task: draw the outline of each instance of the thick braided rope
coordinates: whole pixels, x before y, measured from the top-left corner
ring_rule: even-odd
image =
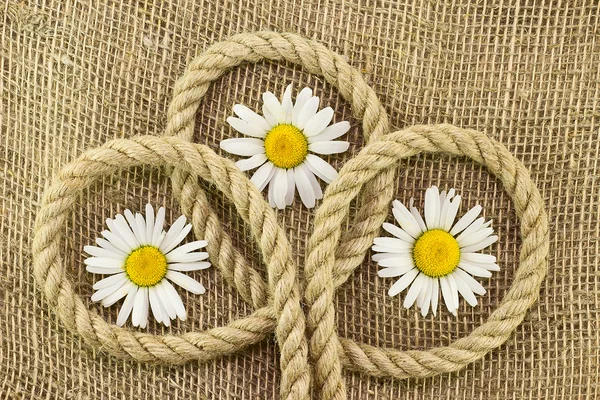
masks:
[[[381,140],[367,146],[354,158],[345,164],[338,177],[326,190],[323,203],[315,216],[315,230],[310,240],[308,262],[320,266],[320,274],[314,277],[313,290],[320,291],[327,290],[327,284],[334,275],[332,269],[335,245],[343,223],[347,217],[350,203],[356,197],[363,186],[383,170],[395,169],[398,161],[422,152],[438,152],[467,157],[484,166],[499,179],[514,203],[517,215],[520,220],[522,241],[519,265],[510,289],[486,323],[475,329],[469,336],[459,339],[447,347],[436,348],[426,351],[401,351],[370,346],[343,339],[339,351],[347,368],[375,376],[400,378],[413,377],[424,377],[458,370],[470,363],[480,359],[491,350],[503,344],[522,321],[527,311],[538,298],[540,286],[547,270],[549,245],[549,228],[542,198],[530,177],[527,169],[500,143],[477,131],[463,129],[450,125],[415,126],[386,135]],[[332,307],[332,303],[326,304],[315,303],[312,307]]]
[[[169,109],[166,135],[176,135],[187,140],[193,140],[195,115],[202,99],[212,82],[217,79],[227,70],[244,62],[275,61],[286,61],[300,65],[310,73],[323,76],[332,85],[338,88],[342,96],[351,104],[354,115],[363,121],[363,131],[367,142],[377,139],[388,131],[387,115],[376,94],[365,82],[358,71],[352,67],[339,55],[317,42],[294,34],[269,32],[258,32],[233,36],[225,42],[217,43],[191,61],[182,77],[176,82],[173,99]],[[360,263],[387,214],[393,188],[393,171],[385,170],[364,187],[362,206],[357,213],[351,228],[344,236],[339,247],[337,262],[339,274],[330,285],[343,282]],[[289,396],[291,383],[299,380],[299,374],[309,374],[308,366],[303,363],[305,351],[302,343],[290,342],[289,337],[296,337],[299,330],[304,331],[304,327],[294,321],[299,316],[297,300],[282,293],[274,293],[274,305],[277,313],[291,317],[278,320],[277,336],[281,349],[281,363],[282,373],[281,394],[283,399]],[[338,347],[337,335],[312,335],[310,355],[316,366],[315,383],[325,398],[345,398],[339,358],[335,353]],[[192,216],[195,225],[200,220],[198,208],[207,209],[203,201],[198,201],[189,207],[184,205],[192,199],[191,194],[200,192],[196,177],[191,177],[185,171],[175,170],[172,175],[173,186],[185,213]],[[323,315],[308,313],[308,331],[312,332],[317,325],[322,326],[324,316],[333,330],[334,324],[333,314]],[[327,291],[317,295],[314,291],[307,291],[306,301],[308,305],[318,302],[332,302],[333,286]],[[309,278],[318,271],[310,268],[304,271]],[[229,242],[221,245],[221,250],[230,246]]]
[[[289,243],[278,223],[274,212],[254,186],[232,161],[220,157],[204,145],[195,145],[177,138],[161,138],[145,136],[129,140],[117,140],[109,142],[99,148],[88,151],[63,169],[54,183],[45,192],[40,210],[36,218],[35,236],[33,242],[34,275],[47,300],[68,329],[77,333],[89,344],[120,357],[144,361],[158,361],[176,364],[192,360],[204,361],[240,350],[267,337],[273,331],[277,317],[270,306],[261,308],[248,317],[232,322],[229,326],[216,328],[202,332],[191,332],[180,335],[158,336],[125,329],[107,323],[94,310],[90,311],[82,300],[76,294],[66,275],[61,254],[64,225],[80,193],[98,179],[112,174],[120,169],[144,165],[159,167],[173,167],[201,176],[223,193],[235,206],[240,216],[251,228],[253,235],[259,239],[258,243],[268,268],[268,273],[277,287],[293,288],[296,284],[294,273],[287,272],[296,270]]]

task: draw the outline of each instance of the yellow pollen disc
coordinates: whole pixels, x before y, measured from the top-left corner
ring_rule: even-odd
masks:
[[[277,167],[286,169],[293,168],[301,164],[305,159],[308,153],[308,142],[301,130],[294,126],[289,124],[281,124],[276,126],[268,132],[264,141],[266,157]]]
[[[167,261],[165,255],[157,248],[153,246],[142,246],[131,253],[127,258],[125,262],[125,269],[128,276],[131,281],[138,286],[146,287],[155,285],[163,279],[167,272]]]
[[[438,229],[425,231],[417,240],[413,249],[413,257],[416,267],[423,273],[431,277],[439,277],[447,275],[454,271],[460,260],[460,248],[455,238],[446,231]]]

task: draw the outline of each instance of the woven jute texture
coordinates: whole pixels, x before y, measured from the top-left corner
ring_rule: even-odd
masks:
[[[361,71],[386,108],[393,129],[415,124],[447,123],[479,130],[502,143],[528,168],[543,197],[550,220],[550,267],[538,300],[509,341],[460,372],[423,379],[396,380],[369,378],[357,373],[344,372],[349,399],[399,398],[527,399],[598,398],[599,394],[600,240],[600,12],[596,2],[442,1],[329,1],[317,2],[209,1],[121,2],[27,2],[3,4],[0,9],[0,175],[0,398],[95,399],[278,398],[280,377],[278,349],[273,337],[238,354],[207,362],[170,366],[123,361],[92,348],[66,330],[42,298],[32,276],[31,240],[41,195],[55,173],[86,150],[116,138],[164,134],[174,83],[197,53],[237,33],[266,30],[294,32],[326,44]],[[463,197],[463,211],[479,202],[501,238],[489,251],[497,256],[502,270],[483,283],[488,290],[474,309],[462,302],[456,318],[441,308],[437,316],[422,318],[416,309],[402,309],[402,298],[387,297],[390,281],[376,277],[377,266],[367,259],[335,294],[338,336],[373,345],[418,350],[447,345],[468,334],[487,319],[511,286],[520,251],[519,226],[514,207],[498,180],[470,160],[438,155],[419,155],[402,162],[397,169],[396,199],[422,203],[425,189],[431,185],[456,188]],[[166,172],[142,167],[124,170],[100,181],[81,194],[64,229],[63,259],[74,290],[108,322],[115,323],[117,307],[105,309],[89,301],[94,277],[84,271],[82,249],[102,231],[105,219],[128,208],[140,211],[147,202],[168,207],[168,225],[181,213]],[[360,121],[354,118],[349,104],[323,79],[290,64],[262,62],[232,69],[210,87],[196,117],[195,142],[206,144],[218,152],[219,140],[238,135],[224,122],[236,102],[258,110],[261,93],[269,89],[280,96],[287,84],[312,87],[336,111],[334,121],[350,120],[350,151],[328,160],[338,169],[365,145]],[[191,274],[208,288],[205,296],[183,295],[190,317],[168,329],[150,323],[149,333],[181,333],[221,326],[250,314],[253,310],[214,268]],[[264,261],[247,228],[228,201],[211,186],[205,185],[210,201],[238,251],[266,278]],[[302,265],[315,214],[298,201],[277,216],[291,243],[302,277]],[[351,206],[350,217],[360,204]]]

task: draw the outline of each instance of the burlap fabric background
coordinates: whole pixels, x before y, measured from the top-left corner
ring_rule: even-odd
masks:
[[[243,353],[208,363],[169,367],[120,361],[88,347],[64,329],[47,309],[32,279],[30,247],[33,223],[41,193],[57,170],[86,150],[113,138],[163,133],[173,85],[191,59],[213,43],[236,33],[265,29],[296,32],[321,41],[342,54],[361,71],[380,96],[395,128],[418,123],[449,123],[486,132],[507,146],[530,170],[546,202],[551,224],[550,268],[538,302],[508,343],[459,373],[420,380],[393,381],[346,373],[349,397],[358,399],[395,398],[537,399],[592,398],[599,396],[600,333],[599,208],[600,200],[600,26],[597,2],[523,1],[375,1],[363,0],[310,2],[170,0],[165,2],[107,2],[51,1],[2,4],[0,11],[0,130],[0,394],[11,399],[223,398],[230,399],[276,398],[279,377],[276,344],[273,340],[254,346]],[[451,343],[484,321],[510,286],[519,253],[518,225],[512,205],[497,180],[468,160],[439,156],[418,156],[398,167],[397,199],[422,201],[425,188],[432,184],[457,188],[464,197],[463,210],[480,202],[487,218],[492,218],[501,240],[491,248],[503,270],[484,283],[489,290],[475,309],[462,302],[458,318],[444,311],[423,319],[416,309],[403,310],[400,298],[389,298],[386,293],[391,281],[376,277],[377,266],[367,260],[336,294],[339,335],[376,345],[418,350]],[[350,152],[330,160],[337,168],[363,146],[360,122],[353,118],[349,107],[325,81],[290,65],[262,63],[231,70],[211,88],[197,115],[196,140],[217,149],[220,139],[237,135],[224,121],[237,101],[258,109],[261,92],[271,90],[280,95],[288,82],[313,87],[336,111],[335,120],[347,119],[352,123]],[[64,245],[67,267],[78,292],[89,299],[94,278],[82,268],[82,246],[91,242],[102,228],[105,218],[128,207],[140,209],[147,201],[168,206],[168,224],[180,213],[166,173],[140,168],[106,179],[81,196],[80,206],[65,229],[68,240]],[[213,269],[194,274],[208,289],[206,296],[185,296],[190,318],[171,327],[172,333],[221,326],[252,311]],[[211,199],[239,249],[253,265],[264,271],[257,250],[232,208],[216,193]],[[280,215],[301,265],[305,241],[312,228],[312,214],[298,202]],[[117,308],[105,309],[89,303],[109,320],[115,321]],[[151,323],[152,333],[164,329]]]

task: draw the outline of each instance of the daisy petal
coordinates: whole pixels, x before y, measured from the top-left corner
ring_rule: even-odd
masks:
[[[388,296],[395,296],[404,290],[411,284],[415,278],[419,273],[419,271],[416,267],[405,274],[392,285],[388,292]]]
[[[331,183],[337,176],[337,171],[327,162],[321,158],[317,156],[312,154],[308,154],[305,160],[306,165],[314,174],[327,183]]]
[[[127,320],[132,311],[138,290],[137,286],[133,285],[126,298],[121,308],[118,313],[117,322],[116,322],[118,326],[123,326]]]
[[[443,299],[449,312],[455,315],[456,313],[456,307],[454,306],[454,302],[452,293],[452,289],[446,275],[439,278],[442,294]]]
[[[425,202],[424,211],[426,224],[428,229],[433,229],[437,228],[436,222],[440,213],[439,194],[438,188],[436,186],[432,186],[426,190],[425,197]]]
[[[322,142],[314,142],[309,144],[309,150],[315,153],[323,155],[335,154],[344,152],[348,150],[349,146],[349,142],[341,141],[326,141]]]
[[[453,198],[455,194],[455,189],[451,188],[448,192],[447,194],[441,202],[441,210],[439,218],[438,226],[441,228],[445,228],[446,219],[446,215],[447,215],[451,205],[451,201]]]
[[[118,291],[123,285],[130,281],[124,276],[119,274],[113,276],[120,276],[120,279],[115,282],[111,285],[100,289],[95,292],[91,297],[91,299],[94,303],[102,300],[108,296]],[[124,292],[123,296],[126,294]]]
[[[393,248],[397,248],[400,250],[408,249],[412,249],[413,243],[407,241],[403,239],[386,237],[376,237],[373,241],[374,244],[386,247]],[[396,227],[394,225],[388,224],[392,227]],[[390,229],[390,226],[386,227]]]
[[[454,236],[461,232],[471,224],[478,216],[482,210],[482,208],[480,205],[476,205],[476,206],[472,208],[464,215],[459,220],[452,228],[449,233]]]
[[[98,290],[117,284],[117,282],[119,282],[123,279],[127,279],[125,272],[124,272],[113,275],[112,275],[106,278],[102,279],[94,284],[93,287],[94,290]]]
[[[309,209],[315,207],[315,194],[311,183],[310,182],[303,169],[296,167],[294,171],[296,185],[301,199],[304,205]]]
[[[96,238],[96,244],[102,248],[103,249],[110,251],[110,252],[115,254],[115,259],[117,255],[124,258],[127,256],[128,252],[132,249],[128,249],[128,246],[126,252],[121,249],[117,248],[117,247],[107,240],[102,238]]]
[[[274,199],[274,194],[275,190],[274,179],[271,178],[269,181],[268,194],[268,199],[269,205],[273,208],[275,208],[276,207]],[[275,170],[276,169],[273,169],[273,173]]]
[[[167,254],[168,253],[174,248],[182,242],[192,229],[192,224],[188,224],[171,240],[170,244],[163,248],[163,253]],[[162,246],[160,247],[165,246],[165,242],[167,241],[167,237],[165,237],[165,239],[161,245]]]
[[[166,313],[170,319],[174,319],[178,316],[176,310],[170,299],[171,294],[167,289],[167,285],[172,287],[168,281],[164,280],[155,285],[155,286],[162,308]],[[178,298],[179,296],[175,290],[175,294]],[[185,315],[185,308],[184,313]]]
[[[184,263],[172,263],[168,265],[169,270],[180,271],[188,272],[189,271],[194,271],[208,268],[211,266],[210,262],[186,262]]]
[[[308,137],[309,143],[316,142],[322,142],[334,140],[348,132],[350,128],[350,123],[347,121],[343,121],[334,124],[327,127],[318,134],[317,135]]]
[[[310,170],[307,165],[303,163],[297,167],[303,170],[310,182],[316,199],[318,200],[323,198],[323,194],[322,189],[314,174]]]
[[[493,228],[487,228],[481,229],[464,238],[459,242],[457,238],[460,247],[466,247],[478,243],[483,240],[489,236],[493,234]]]
[[[115,227],[118,229],[119,234],[132,249],[136,248],[140,246],[138,239],[132,230],[124,216],[120,214],[117,214],[114,220]]]
[[[382,226],[386,231],[403,241],[410,244],[411,246],[415,243],[415,239],[405,231],[401,228],[389,223],[384,223]]]
[[[406,265],[401,267],[396,267],[384,268],[378,271],[378,276],[382,278],[394,277],[401,276],[405,274],[414,268],[414,266],[410,265]]]
[[[266,132],[270,130],[272,126],[266,119],[245,106],[240,104],[233,105],[233,111],[238,117],[244,121],[249,124],[254,125]]]
[[[392,258],[386,258],[378,262],[378,265],[382,267],[407,267],[414,268],[414,263],[411,254],[401,255],[403,254],[397,254],[397,256]]]
[[[392,211],[395,218],[400,225],[402,229],[415,239],[419,237],[423,232],[420,227],[417,221],[411,213],[402,203],[397,200],[393,200],[393,206]]]
[[[294,199],[296,185],[294,173],[294,169],[288,169],[286,170],[287,178],[287,190],[285,198],[285,202],[288,206],[292,204]]]
[[[181,287],[194,294],[202,294],[206,292],[204,286],[189,276],[173,270],[167,270],[166,277]]]
[[[461,252],[470,253],[478,251],[494,243],[498,240],[498,236],[496,235],[493,235],[489,236],[477,243],[467,247],[461,248]]]
[[[479,264],[480,263],[496,263],[496,257],[492,255],[487,254],[475,253],[469,253],[462,251],[461,252],[461,259],[464,260]]]
[[[109,269],[112,268],[119,268],[123,269],[124,261],[111,258],[92,257],[84,260],[84,264],[89,266]]]
[[[162,280],[162,286],[167,296],[163,302],[166,307],[167,303],[175,310],[176,314],[179,319],[184,320],[187,318],[187,314],[181,298],[175,289],[168,280]]]
[[[162,322],[166,327],[170,327],[171,325],[171,319],[166,310],[165,306],[158,295],[159,291],[155,285],[154,289],[156,290],[158,299],[158,303],[160,307],[162,316]]]
[[[143,324],[144,308],[148,308],[148,287],[140,287],[136,295],[135,301],[134,303],[132,317],[132,322],[134,326],[138,327]]]
[[[155,246],[159,246],[162,239],[162,235],[165,218],[165,207],[160,207],[157,213],[153,231],[152,238],[152,244]]]
[[[141,244],[148,244],[149,240],[147,234],[147,228],[146,223],[144,218],[140,213],[136,213],[135,218],[135,222],[137,226],[137,231],[139,235]]]
[[[155,287],[151,287],[150,289],[149,287],[149,302],[153,315],[157,322],[162,322],[163,320],[162,310]],[[166,319],[169,317],[165,315]]]
[[[86,271],[92,273],[106,275],[110,275],[119,273],[123,272],[123,268],[122,267],[118,268],[109,268],[105,267],[89,266],[90,265],[86,266]]]
[[[277,119],[271,112],[268,108],[266,104],[263,103],[262,108],[263,114],[265,119],[271,126],[272,127],[279,125],[279,123]]]
[[[146,224],[146,236],[148,243],[152,243],[153,234],[154,226],[154,209],[151,204],[146,204],[145,210],[146,212],[146,216],[145,220]]]
[[[168,263],[185,263],[201,261],[208,259],[208,253],[204,252],[192,252],[190,253],[173,255],[169,254],[166,257]]]
[[[488,278],[492,276],[492,273],[488,270],[478,266],[474,265],[463,260],[462,259],[459,263],[458,267],[462,269],[468,273],[474,276]]]
[[[467,237],[483,228],[484,221],[485,221],[483,217],[481,217],[477,219],[471,224],[461,233],[456,237],[456,239],[459,243],[463,240],[462,239]]]
[[[148,292],[149,294],[149,289],[147,286],[145,289],[144,287],[146,294],[145,305],[142,309],[142,315],[140,321],[140,328],[145,329],[147,325],[150,305],[149,307],[149,297]]]
[[[423,219],[417,208],[413,206],[414,200],[414,198],[411,198],[409,204],[410,211],[413,217],[419,226],[419,227],[423,232],[427,230],[427,228]]]
[[[189,253],[202,248],[207,247],[208,243],[205,239],[200,241],[196,241],[190,242],[176,248],[167,254],[167,260],[169,260],[169,256],[173,257]]]
[[[309,88],[303,88],[300,92],[296,98],[296,101],[293,109],[292,116],[292,124],[298,127],[298,118],[301,112],[305,105],[312,96],[312,90]]]
[[[424,317],[428,315],[429,309],[431,305],[431,298],[433,290],[433,285],[437,283],[432,279],[434,278],[430,278],[426,280],[427,283],[426,290],[421,292],[421,306],[420,304],[421,314]]]
[[[403,305],[404,308],[410,308],[414,304],[428,277],[423,274],[419,274],[411,285],[406,295]]]
[[[286,207],[285,198],[287,191],[287,174],[285,169],[280,169],[278,168],[273,179],[274,179],[274,200],[276,205],[278,209],[283,209]]]
[[[286,117],[285,112],[283,107],[277,98],[273,93],[269,92],[265,92],[263,95],[263,101],[264,105],[269,111],[272,116],[276,119],[279,124],[284,124],[286,121]]]
[[[439,293],[439,279],[437,278],[433,278],[432,284],[431,303],[431,308],[434,316],[436,316],[438,303]]]
[[[249,123],[239,118],[233,117],[228,117],[227,121],[230,125],[233,128],[237,131],[247,136],[250,136],[256,138],[264,138],[268,131],[257,125]]]
[[[184,225],[186,231],[187,229],[186,236],[189,231],[191,227],[186,226],[186,218],[183,214],[174,222],[168,231],[161,243],[159,248],[165,255],[171,249],[166,250],[180,234],[184,229]]]
[[[260,167],[253,175],[251,179],[252,183],[257,187],[259,191],[262,191],[269,182],[273,176],[274,166],[271,162],[267,162]]]
[[[103,299],[101,304],[105,307],[110,307],[130,292],[135,286],[132,281],[127,281],[127,282],[111,294],[107,296]]]
[[[126,255],[120,251],[116,252],[104,248],[93,246],[87,245],[83,247],[85,252],[92,256],[104,258],[112,258],[117,260],[124,261],[126,257]]]
[[[372,257],[374,261],[378,261],[384,259],[391,258],[387,256],[394,256],[398,254],[412,254],[412,248],[408,249],[403,249],[394,247],[390,247],[377,245],[373,245],[372,248],[373,251],[381,253],[382,254],[377,254]]]
[[[282,107],[284,112],[285,118],[285,123],[289,125],[292,121],[292,119],[293,105],[291,96],[292,86],[291,84],[286,87],[282,100]]]
[[[469,287],[472,292],[479,295],[484,295],[486,292],[485,288],[481,284],[468,274],[460,269],[455,269],[453,273],[448,276],[458,275],[462,281],[464,281]]]
[[[106,230],[101,232],[102,236],[112,245],[120,250],[126,254],[130,254],[128,253],[136,247],[132,247],[119,236],[111,231]]]
[[[383,253],[374,254],[371,258],[374,262],[378,262],[384,260],[398,257],[399,254],[411,255],[412,254],[412,250],[396,250],[393,252],[381,252]],[[375,247],[380,247],[378,246],[372,246]],[[375,251],[379,251],[377,250],[373,249]]]
[[[309,120],[316,114],[319,104],[319,97],[314,96],[307,100],[305,104],[299,112],[295,126],[302,130],[306,125]]]
[[[331,121],[333,117],[334,112],[331,107],[326,107],[318,112],[311,118],[307,122],[304,128],[304,134],[308,137],[314,136],[320,133],[328,126]]]
[[[128,209],[124,210],[124,215],[129,226],[134,236],[138,241],[140,244],[144,241],[140,241],[142,237],[137,224],[135,215]],[[145,230],[144,233],[145,235]]]
[[[456,195],[449,205],[446,213],[444,221],[442,221],[443,226],[442,226],[444,230],[449,231],[452,227],[452,225],[455,219],[460,205],[461,197],[460,195]]]
[[[459,301],[458,292],[456,283],[453,277],[453,274],[450,274],[446,276],[451,288],[451,292],[455,309],[455,314],[458,309],[459,303]],[[459,271],[459,269],[455,269],[455,271]]]
[[[455,273],[453,277],[457,287],[458,291],[461,295],[467,302],[467,303],[473,307],[477,305],[477,300],[475,296],[466,283]]]
[[[220,148],[232,154],[243,156],[253,156],[257,154],[264,154],[265,150],[263,141],[259,139],[253,138],[232,138],[220,141]]]

